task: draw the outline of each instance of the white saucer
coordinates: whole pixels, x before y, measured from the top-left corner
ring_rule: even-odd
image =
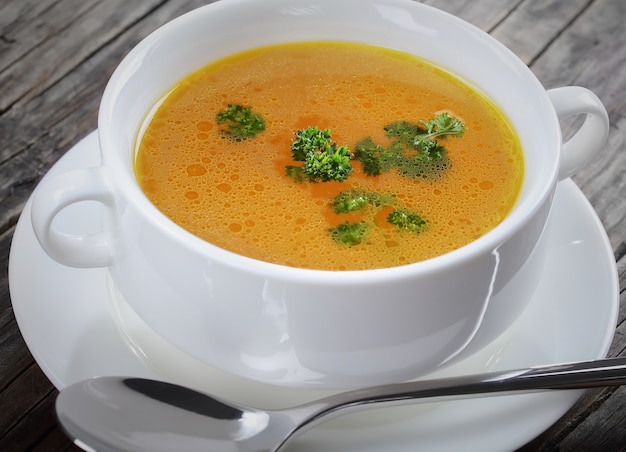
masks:
[[[175,349],[146,327],[122,300],[112,297],[105,269],[75,269],[62,266],[49,259],[35,240],[30,223],[29,201],[18,223],[12,244],[9,266],[10,291],[15,315],[24,338],[36,361],[57,388],[97,375],[123,375],[165,379],[185,384],[223,396],[268,407],[284,405],[319,395],[311,390],[282,389],[233,377],[198,362]],[[619,302],[619,288],[613,253],[601,223],[581,192],[571,180],[561,182],[556,195],[547,244],[548,256],[542,280],[528,308],[510,330],[484,350],[442,372],[450,375],[604,357],[612,341]],[[516,449],[534,438],[566,412],[580,396],[580,391],[557,391],[548,393],[504,396],[391,408],[361,413],[309,432],[292,444],[290,451],[317,451],[322,450],[366,452],[451,451],[496,451]],[[79,143],[56,164],[50,173],[100,164],[97,137],[93,132]],[[99,206],[86,203],[64,213],[62,226],[80,232],[96,226]]]

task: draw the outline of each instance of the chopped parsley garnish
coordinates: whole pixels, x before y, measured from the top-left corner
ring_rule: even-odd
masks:
[[[355,222],[357,223],[344,222],[337,226],[330,229],[331,237],[337,242],[349,246],[354,246],[360,244],[369,233],[369,225],[364,222]]]
[[[331,181],[344,181],[353,171],[351,163],[351,154],[347,146],[340,146],[331,139],[331,133],[329,129],[322,130],[315,126],[304,129],[298,130],[291,145],[292,157],[294,161],[300,161],[304,162],[302,166],[286,166],[287,174],[298,181],[324,182]]]
[[[395,226],[399,229],[417,233],[423,231],[427,225],[426,221],[419,215],[405,208],[399,208],[390,213],[387,217],[387,222]]]
[[[228,128],[222,131],[235,140],[239,140],[252,137],[265,130],[265,120],[258,114],[252,111],[251,107],[234,104],[228,104],[228,108],[218,113],[216,119],[218,124],[226,124]]]
[[[383,127],[390,142],[387,147],[374,143],[370,136],[355,144],[355,159],[359,160],[365,173],[370,176],[377,176],[393,168],[397,169],[401,175],[413,178],[437,176],[450,165],[445,148],[439,140],[452,136],[461,136],[465,130],[463,123],[459,120],[450,116],[444,111],[431,120],[412,123],[405,121],[395,121]]]
[[[426,127],[427,132],[428,133],[416,136],[416,143],[442,136],[451,135],[461,136],[465,130],[465,126],[459,119],[451,117],[447,112],[444,112],[439,114],[434,118],[428,121],[420,121],[420,124]]]
[[[331,202],[334,212],[338,214],[343,213],[347,213],[357,211],[362,209],[369,205],[379,208],[386,205],[391,205],[394,203],[394,199],[392,195],[384,194],[380,194],[375,192],[371,192],[361,189],[352,189],[354,190],[340,192]]]
[[[380,208],[394,205],[396,200],[393,196],[360,189],[355,189],[339,193],[331,202],[335,214],[345,214],[360,211],[370,205],[374,210],[365,213],[367,218],[369,214],[369,221],[363,220],[357,223],[345,222],[330,230],[332,238],[339,243],[351,246],[358,245],[369,232],[371,226],[375,224],[374,217]],[[386,221],[400,230],[419,233],[426,229],[427,223],[420,215],[406,208],[401,207],[395,209],[387,215]]]
[[[439,142],[450,136],[461,136],[465,130],[464,123],[444,112],[427,121],[412,123],[405,121],[395,121],[383,127],[389,142],[386,146],[375,143],[368,137],[356,143],[353,156],[347,146],[340,146],[332,140],[330,129],[321,130],[317,125],[296,131],[290,149],[294,162],[304,162],[300,165],[286,165],[286,175],[299,182],[345,181],[353,171],[351,161],[353,157],[361,163],[364,173],[368,176],[378,176],[394,168],[403,176],[414,178],[437,176],[450,166],[445,147]],[[346,214],[372,208],[362,214],[370,221],[344,222],[329,230],[332,239],[338,243],[352,247],[361,244],[370,232],[376,214],[381,208],[395,205],[397,199],[391,194],[383,194],[356,188],[341,192],[331,200],[330,204],[336,215]],[[235,104],[229,104],[227,109],[217,114],[217,122],[228,126],[224,133],[237,140],[252,137],[265,129],[265,120],[250,108]],[[404,207],[398,207],[386,216],[386,221],[400,230],[419,233],[426,229],[427,221],[420,215]]]

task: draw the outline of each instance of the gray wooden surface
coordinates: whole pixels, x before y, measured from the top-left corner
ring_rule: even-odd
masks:
[[[8,255],[14,229],[24,204],[40,179],[56,161],[80,139],[96,128],[97,107],[106,81],[122,57],[143,37],[164,22],[209,1],[189,0],[0,0],[0,451],[41,450],[77,450],[56,426],[52,408],[56,391],[37,366],[21,337],[13,314],[8,285]],[[626,0],[425,0],[430,4],[453,13],[487,31],[508,46],[527,63],[547,88],[569,85],[581,85],[594,90],[607,106],[612,126],[608,145],[600,158],[574,178],[599,214],[612,244],[620,276],[621,311],[610,355],[625,355],[626,220],[626,95]],[[626,388],[589,390],[562,419],[521,450],[540,450],[626,450]]]

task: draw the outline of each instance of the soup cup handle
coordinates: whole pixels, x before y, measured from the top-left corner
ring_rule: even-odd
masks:
[[[109,234],[105,231],[100,231],[92,234],[72,235],[55,229],[54,220],[60,212],[71,205],[84,201],[95,201],[112,208],[114,204],[114,195],[103,167],[96,167],[70,171],[42,181],[33,195],[31,210],[31,222],[37,239],[44,250],[50,257],[60,263],[71,267],[82,268],[87,268],[108,266],[113,262],[112,241]]]
[[[609,131],[609,120],[607,112],[600,99],[592,92],[586,88],[575,86],[567,86],[546,91],[553,105],[559,120],[578,115],[586,115],[584,121],[580,127],[570,139],[563,143],[559,174],[559,180],[566,179],[591,162],[595,156],[606,144]]]

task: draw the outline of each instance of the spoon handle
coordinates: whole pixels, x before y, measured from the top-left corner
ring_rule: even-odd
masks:
[[[304,411],[309,417],[302,427],[306,430],[320,423],[322,416],[324,421],[336,416],[364,409],[366,405],[394,405],[415,403],[416,399],[447,398],[455,399],[476,397],[491,393],[522,392],[534,392],[542,390],[567,389],[578,389],[605,386],[621,385],[626,383],[626,356],[592,361],[578,362],[488,373],[433,380],[421,380],[354,390],[336,394],[296,408],[302,416]]]
[[[556,389],[578,389],[602,386],[620,385],[626,383],[626,357],[590,361],[578,362],[480,374],[431,381],[425,380],[373,388],[371,396],[381,402],[388,398],[389,401],[406,399],[467,395],[467,396],[501,392],[534,391]],[[359,390],[353,392],[356,397]]]

